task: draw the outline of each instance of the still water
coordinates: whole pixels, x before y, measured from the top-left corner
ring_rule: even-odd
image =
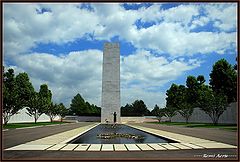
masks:
[[[158,136],[148,133],[142,131],[128,126],[122,124],[118,124],[114,127],[111,126],[113,125],[101,124],[94,128],[74,139],[67,143],[80,144],[84,143],[91,144],[122,144],[141,143],[176,143],[176,141],[175,141]],[[97,137],[97,135],[102,134],[109,134],[111,133],[126,134],[130,134],[140,136],[144,138],[140,139],[135,139],[120,137],[118,137],[110,139],[102,139]]]

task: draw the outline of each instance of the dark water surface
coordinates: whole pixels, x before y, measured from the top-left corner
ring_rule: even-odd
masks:
[[[103,124],[101,124],[79,136],[67,143],[79,144],[83,143],[94,144],[122,144],[141,143],[173,143],[177,141],[175,141],[158,136],[139,130],[122,124],[117,124],[114,129],[111,125]],[[100,134],[107,134],[109,133],[113,133],[130,134],[139,135],[144,137],[144,139],[132,139],[120,137],[115,138],[111,139],[103,139],[97,138],[97,135]]]

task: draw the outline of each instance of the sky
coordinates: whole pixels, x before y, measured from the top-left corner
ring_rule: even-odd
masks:
[[[223,57],[232,65],[236,64],[237,48],[237,3],[3,3],[3,31],[3,63],[5,69],[13,68],[16,75],[21,72],[27,72],[36,91],[38,91],[41,84],[47,84],[53,95],[53,101],[57,103],[63,102],[67,108],[76,94],[80,93],[86,101],[101,106],[102,67],[103,53],[103,43],[108,42],[119,42],[120,48],[121,106],[142,99],[151,111],[156,103],[161,107],[165,106],[166,91],[174,83],[184,85],[188,75],[204,75],[207,85],[209,81],[209,74],[214,63]]]

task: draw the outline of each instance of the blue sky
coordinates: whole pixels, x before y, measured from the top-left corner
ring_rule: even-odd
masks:
[[[16,74],[23,71],[28,73],[36,91],[38,91],[41,84],[47,83],[53,94],[53,102],[62,102],[68,107],[72,98],[79,92],[88,102],[101,106],[102,51],[104,42],[119,42],[121,58],[121,104],[131,103],[137,99],[142,99],[151,110],[156,103],[161,107],[165,107],[165,93],[172,83],[185,84],[187,75],[204,75],[208,83],[212,66],[217,60],[224,58],[233,65],[236,63],[236,13],[237,3],[113,3],[69,3],[61,4],[41,3],[24,4],[4,3],[4,66],[15,69]]]

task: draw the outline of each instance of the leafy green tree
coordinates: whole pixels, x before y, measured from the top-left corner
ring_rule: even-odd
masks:
[[[177,93],[178,97],[177,103],[176,107],[178,108],[178,112],[185,118],[185,120],[187,124],[193,112],[193,108],[196,107],[194,106],[196,105],[191,102],[189,102],[190,97],[188,96],[189,94],[187,90],[188,90],[185,86],[181,85],[180,85]]]
[[[166,92],[167,98],[166,97],[167,102],[166,107],[170,107],[174,109],[180,113],[180,115],[182,115],[185,119],[187,124],[193,112],[193,109],[195,105],[191,102],[189,102],[190,97],[192,94],[186,90],[189,90],[184,85],[180,85],[172,84],[172,85],[168,91],[167,89],[167,94]],[[191,77],[190,81],[186,84],[191,87],[194,82],[195,85],[195,79],[194,79]]]
[[[39,97],[41,98],[45,98],[46,100],[46,104],[49,105],[51,104],[52,96],[51,90],[49,90],[47,84],[42,84],[40,87],[39,93]]]
[[[123,107],[121,107],[121,116],[133,116],[133,111],[132,113],[133,110],[132,105],[127,104]]]
[[[60,104],[56,106],[58,107],[57,110],[58,110],[57,113],[60,117],[61,119],[61,123],[62,121],[62,119],[67,115],[68,111],[64,105],[65,104],[61,103]]]
[[[220,60],[216,62],[213,66],[213,68],[210,74],[210,80],[209,84],[211,85],[212,90],[218,94],[220,93],[225,94],[228,98],[228,103],[230,103],[236,101],[237,95],[237,72],[233,69],[235,68],[224,59],[220,59]]]
[[[174,107],[168,106],[170,107],[166,107],[162,110],[164,111],[164,115],[169,118],[170,123],[172,119],[172,117],[176,115],[177,109]]]
[[[90,107],[90,115],[93,116],[101,116],[101,108],[93,104],[91,106],[89,103]]]
[[[145,104],[142,100],[135,100],[132,105],[133,111],[135,115],[139,116],[143,116],[147,114],[149,114],[149,110],[148,110],[146,105]]]
[[[152,115],[156,116],[159,122],[160,122],[163,116],[165,116],[165,114],[164,109],[161,109],[157,106],[159,105],[155,105],[153,110],[151,111]]]
[[[53,120],[58,114],[59,113],[58,106],[57,104],[53,104],[53,102],[49,103],[51,104],[45,103],[45,107],[44,105],[45,108],[44,113],[49,116],[51,122],[53,122]],[[47,102],[49,101],[46,101],[48,99],[44,98],[41,99],[45,99],[45,101]]]
[[[34,93],[34,89],[31,82],[30,81],[30,80],[27,73],[23,72],[25,73],[19,73],[16,77],[16,87],[17,87],[16,91],[18,94],[19,99],[20,97],[20,102],[21,108],[26,107],[24,106],[28,106],[28,101],[29,103],[30,98],[33,94]]]
[[[211,119],[214,125],[217,125],[220,117],[226,109],[227,105],[228,107],[227,96],[221,93],[217,93],[212,90],[209,88],[205,88],[202,92],[201,90],[199,101],[198,99],[199,105],[199,106]]]
[[[44,98],[40,97],[39,93],[35,92],[30,98],[29,102],[28,103],[28,107],[26,108],[28,112],[26,113],[30,116],[34,118],[34,122],[36,123],[39,117],[45,112],[47,104],[46,106],[46,98]]]
[[[17,88],[14,75],[14,70],[12,69],[8,69],[8,71],[3,74],[3,114],[4,124],[6,125],[12,116],[15,114],[22,108],[21,101],[17,92]]]
[[[70,110],[71,114],[80,115],[84,115],[89,114],[90,111],[87,105],[81,95],[78,93],[72,100],[70,106]]]
[[[177,108],[178,99],[176,98],[178,98],[177,94],[179,87],[179,86],[173,83],[170,88],[166,91],[166,97],[167,95],[166,100],[166,107],[175,107]]]
[[[157,116],[160,108],[158,108],[160,107],[156,104],[151,112],[151,113],[153,116]]]
[[[197,78],[198,85],[200,85],[204,84],[206,80],[205,79],[203,75],[199,75]]]

